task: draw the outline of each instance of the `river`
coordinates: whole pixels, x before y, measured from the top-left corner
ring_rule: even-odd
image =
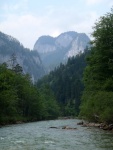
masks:
[[[0,150],[113,150],[113,133],[96,128],[91,128],[78,126],[76,123],[80,121],[76,119],[70,119],[68,120],[61,120],[47,121],[43,121],[31,123],[20,124],[7,126],[0,128]],[[74,130],[70,130],[62,129],[62,126],[67,126],[76,128],[78,128]],[[52,128],[49,127],[58,127],[58,129]]]

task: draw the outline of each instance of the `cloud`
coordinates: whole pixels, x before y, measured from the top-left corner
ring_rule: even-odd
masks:
[[[21,15],[17,15],[9,14],[6,20],[1,22],[0,25],[0,30],[5,33],[10,35],[18,39],[24,46],[29,48],[32,49],[35,43],[39,36],[44,35],[50,35],[55,36],[59,35],[62,31],[61,29],[60,31],[60,25],[58,20],[53,19],[47,15],[43,16],[43,17],[36,15],[29,14]],[[59,29],[58,27],[59,25]]]
[[[33,48],[33,46],[38,38],[39,37],[42,35],[50,35],[55,37],[59,35],[60,33],[72,30],[79,32],[83,32],[87,34],[90,34],[92,30],[91,29],[93,24],[97,17],[97,14],[94,12],[82,13],[82,12],[78,14],[71,12],[70,13],[66,10],[62,12],[62,11],[58,13],[58,11],[54,10],[54,12],[52,8],[52,12],[51,14],[51,10],[44,15],[43,16],[43,17],[38,15],[28,14],[19,15],[15,14],[16,15],[10,14],[8,15],[6,20],[5,21],[0,23],[0,30],[5,33],[11,35],[16,38],[26,47]]]
[[[22,13],[28,10],[28,0],[20,0],[17,2],[18,1],[14,2],[16,1],[13,2],[13,0],[11,4],[10,1],[6,3],[5,1],[1,7],[1,10],[5,13],[10,13],[8,14],[13,13],[18,13],[16,12],[20,13],[18,12]]]
[[[88,5],[92,5],[101,3],[103,0],[86,0],[86,2]]]
[[[12,15],[8,16],[7,20],[6,20],[0,24],[0,30],[3,32],[13,36],[19,40],[21,43],[22,41],[25,47],[29,47],[32,48],[35,41],[34,41],[36,37],[35,37],[37,32],[39,31],[40,33],[40,28],[42,24],[42,20],[43,21],[39,16],[38,18],[29,14],[30,15],[21,15],[23,16]]]
[[[45,35],[58,36],[60,33],[72,30],[78,32],[82,32],[88,34],[89,36],[92,31],[92,26],[94,26],[95,21],[100,17],[97,9],[94,9],[98,7],[97,6],[93,7],[93,5],[99,3],[99,11],[100,9],[100,2],[102,2],[102,0],[80,0],[86,2],[88,3],[86,4],[92,5],[91,7],[85,8],[87,6],[85,3],[83,7],[77,7],[73,5],[69,7],[70,6],[65,7],[64,5],[62,6],[58,6],[50,4],[45,6],[44,8],[36,7],[34,8],[37,8],[32,11],[28,5],[28,0],[19,0],[19,2],[17,3],[8,5],[4,4],[4,12],[8,7],[8,12],[7,9],[5,15],[4,13],[0,14],[1,19],[2,18],[6,18],[0,22],[0,30],[5,33],[11,35],[19,40],[26,47],[28,47],[32,49],[36,41],[41,35]],[[105,3],[108,0],[104,0]],[[108,4],[111,5],[111,3]]]
[[[113,8],[113,0],[84,0],[86,4],[90,6],[97,5],[102,5],[99,7],[104,6],[106,6],[107,8],[107,6],[111,8],[112,6]],[[103,8],[100,8],[101,11]]]
[[[19,5],[18,4],[12,5],[4,4],[2,8],[4,11],[8,11],[15,10],[19,9]]]
[[[86,33],[91,39],[91,34],[93,31],[93,29],[92,29],[97,18],[99,18],[98,14],[96,12],[90,11],[92,12],[89,12],[85,14],[81,15],[82,17],[80,21],[72,25],[71,28],[72,29],[75,31],[79,32],[80,33]]]
[[[113,1],[111,1],[108,3],[110,8],[112,7],[113,9]]]

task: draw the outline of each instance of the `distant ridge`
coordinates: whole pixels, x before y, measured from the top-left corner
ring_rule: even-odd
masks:
[[[36,51],[31,51],[28,49],[23,47],[23,45],[16,39],[11,36],[5,34],[1,32],[0,33],[0,63],[7,62],[10,60],[12,54],[15,53],[17,61],[20,65],[21,66],[22,66],[24,73],[29,73],[32,78],[33,81],[35,81],[43,76],[45,73],[40,57],[38,52]]]
[[[39,38],[36,42],[34,46],[33,50],[38,52],[39,53],[43,63],[46,67],[49,71],[50,70],[57,66],[62,62],[66,62],[69,57],[75,56],[80,53],[83,53],[84,51],[84,50],[89,43],[90,40],[88,36],[84,33],[79,33],[72,31],[67,32],[63,33],[56,37],[55,38],[50,36],[43,36],[39,37]]]

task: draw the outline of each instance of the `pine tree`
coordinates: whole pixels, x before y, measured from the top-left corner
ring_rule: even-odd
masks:
[[[111,12],[101,17],[100,17],[99,21],[95,23],[94,30],[92,34],[93,35],[93,39],[91,43],[92,45],[91,49],[91,53],[87,60],[88,65],[87,66],[84,73],[84,79],[85,89],[82,98],[83,101],[81,107],[81,112],[80,114],[87,117],[88,119],[92,120],[112,122],[113,120],[113,72],[113,9],[111,9]]]

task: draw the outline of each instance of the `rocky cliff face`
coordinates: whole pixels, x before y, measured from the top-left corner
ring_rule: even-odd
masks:
[[[22,44],[20,44],[20,42],[14,38],[1,32],[0,33],[0,63],[6,62],[10,67],[11,62],[11,58],[12,54],[15,54],[16,60],[19,65],[22,66],[24,73],[29,73],[32,78],[33,81],[35,81],[39,78],[44,75],[44,70],[41,60],[37,51],[31,51],[28,49],[24,48]]]
[[[82,53],[88,44],[90,40],[88,36],[84,33],[79,33],[72,31],[68,32],[66,32],[59,35],[58,37],[54,38],[50,36],[43,36],[38,39],[35,44],[33,49],[35,50],[33,51],[38,51],[39,55],[40,54],[42,61],[47,68],[51,70],[52,69],[56,66],[60,64],[61,62],[65,62],[69,57],[75,56],[80,53]]]

